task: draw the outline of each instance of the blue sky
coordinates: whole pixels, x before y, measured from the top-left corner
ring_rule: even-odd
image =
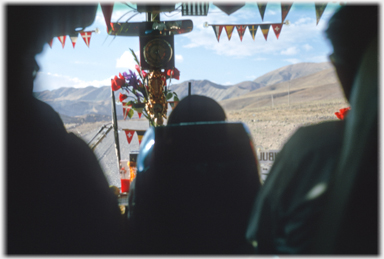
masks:
[[[231,85],[246,81],[251,81],[264,74],[287,65],[303,62],[325,62],[332,49],[329,43],[325,38],[324,33],[328,20],[339,6],[339,2],[329,2],[317,27],[314,2],[294,2],[285,20],[290,20],[290,26],[284,25],[278,40],[271,28],[266,42],[259,27],[254,41],[247,29],[241,42],[236,29],[229,41],[224,29],[218,42],[211,26],[205,28],[203,23],[217,24],[281,23],[281,13],[280,2],[268,2],[263,22],[255,2],[246,2],[247,5],[229,16],[210,3],[208,16],[181,16],[181,10],[170,13],[161,14],[160,20],[172,20],[189,19],[193,21],[194,27],[192,32],[175,36],[175,65],[180,71],[180,81],[174,80],[174,84],[190,80],[201,80],[205,79],[223,85]],[[52,90],[62,87],[82,87],[93,86],[97,87],[110,85],[110,79],[122,72],[134,69],[135,64],[129,49],[133,49],[138,55],[139,51],[139,37],[119,37],[109,36],[106,31],[106,25],[99,5],[94,23],[85,30],[92,30],[99,28],[100,34],[93,33],[89,49],[79,35],[74,49],[68,36],[63,50],[60,41],[55,38],[51,49],[47,43],[42,53],[36,56],[40,69],[35,82],[34,91]],[[112,23],[132,9],[116,1],[112,17]],[[132,23],[145,21],[145,14],[138,14],[131,19]],[[135,13],[129,13],[120,20],[125,21]],[[181,3],[176,3],[177,8]]]

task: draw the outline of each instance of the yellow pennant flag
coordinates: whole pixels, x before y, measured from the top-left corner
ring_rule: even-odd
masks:
[[[229,41],[231,38],[234,27],[235,26],[225,26],[225,28],[228,38]]]
[[[258,28],[258,25],[249,25],[248,28],[252,36],[253,40],[255,40],[255,36]]]
[[[137,130],[136,132],[138,137],[139,143],[140,146],[143,137],[146,131],[144,130]]]
[[[269,32],[270,24],[266,24],[264,25],[260,25],[260,28],[264,36],[265,40],[267,40],[268,32]]]

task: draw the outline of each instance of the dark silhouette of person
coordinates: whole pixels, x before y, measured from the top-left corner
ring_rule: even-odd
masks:
[[[330,182],[325,204],[317,230],[314,234],[315,238],[311,252],[318,254],[379,255],[379,200],[378,154],[379,148],[378,127],[379,93],[378,89],[379,81],[378,69],[379,65],[379,54],[378,49],[379,43],[378,26],[379,6],[372,4],[367,6],[357,5],[348,6],[336,13],[330,22],[328,34],[335,47],[336,58],[335,64],[339,77],[343,71],[348,82],[348,74],[352,73],[349,77],[355,76],[351,86],[350,98],[351,110],[347,115],[342,147],[338,164]],[[355,31],[348,27],[352,23],[361,24],[356,30],[364,30],[364,37],[357,39],[357,31],[355,32],[356,37],[347,34]]]
[[[264,184],[256,199],[247,230],[247,238],[254,247],[255,253],[264,254],[303,254],[336,253],[336,251],[322,245],[327,239],[331,240],[330,235],[323,235],[324,239],[316,235],[321,221],[324,232],[330,230],[326,225],[332,221],[324,221],[324,210],[329,214],[328,219],[332,217],[333,211],[328,208],[330,190],[334,190],[334,198],[337,197],[338,189],[333,189],[335,172],[339,170],[344,172],[344,181],[348,181],[348,168],[340,168],[340,159],[346,147],[351,145],[351,139],[346,139],[347,132],[354,127],[348,126],[349,113],[345,121],[330,121],[298,129],[288,141],[278,155]],[[377,34],[377,26],[378,20],[377,5],[347,5],[340,8],[329,21],[326,34],[332,44],[334,50],[331,59],[347,99],[351,101],[351,111],[357,110],[360,105],[352,101],[351,95],[358,87],[354,84],[358,70],[368,46]],[[341,251],[351,253],[365,251],[375,252],[374,244],[367,246],[362,250],[357,249],[356,242],[350,242],[347,249]],[[365,239],[365,235],[355,235],[351,238]],[[363,225],[363,221],[355,220],[354,222]],[[364,198],[357,205],[368,201]],[[364,37],[359,37],[361,31],[364,31]],[[343,204],[333,204],[334,208]],[[345,239],[337,244],[345,244]],[[377,136],[377,132],[373,132],[372,136]],[[349,228],[358,228],[349,224]],[[375,240],[371,237],[370,242]],[[352,231],[348,233],[358,233]],[[359,209],[355,208],[354,212]],[[354,26],[350,26],[353,22]]]
[[[182,99],[177,105],[171,113],[168,120],[167,124],[169,124],[195,122],[220,121],[226,121],[226,115],[223,109],[216,101],[209,97],[198,95],[191,95]]]
[[[211,254],[247,254],[252,252],[252,248],[245,239],[245,233],[254,199],[261,185],[260,173],[252,139],[246,126],[242,123],[225,122],[225,112],[218,103],[209,97],[194,95],[182,99],[172,112],[166,127],[151,127],[144,135],[137,161],[137,175],[131,184],[128,214],[130,227],[129,232],[132,236],[135,252],[141,254]]]
[[[116,198],[110,189],[102,170],[94,154],[83,140],[67,132],[59,115],[48,105],[34,98],[32,92],[34,78],[38,70],[38,66],[34,58],[36,54],[40,53],[44,45],[54,37],[72,34],[76,28],[89,26],[94,21],[97,5],[29,5],[7,4],[5,9],[6,19],[6,130],[6,218],[5,222],[6,230],[6,253],[14,255],[39,254],[112,254],[125,252],[124,241],[121,234],[123,223]]]

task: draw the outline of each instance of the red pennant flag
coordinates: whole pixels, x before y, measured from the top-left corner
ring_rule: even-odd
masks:
[[[124,119],[125,120],[128,115],[128,113],[130,110],[132,106],[133,105],[127,105],[126,101],[125,103],[124,101],[122,104],[123,109],[123,113]]]
[[[146,131],[144,130],[137,130],[136,132],[138,137],[139,143],[140,146],[143,137]]]
[[[265,11],[267,4],[268,3],[257,3],[258,7],[262,20],[263,21]]]
[[[234,27],[235,26],[225,26],[225,28],[228,38],[229,41],[231,38]]]
[[[92,32],[82,32],[84,33],[80,33],[84,41],[89,48],[89,46]]]
[[[327,5],[327,3],[317,4],[315,3],[316,14],[316,18],[317,20],[316,25],[318,25],[320,19]]]
[[[283,23],[293,3],[291,3],[285,4],[281,3],[281,7],[282,19],[282,23]]]
[[[241,42],[243,37],[243,36],[247,27],[248,26],[242,25],[238,25],[240,26],[236,26]]]
[[[114,3],[109,4],[105,3],[100,3],[100,4],[104,18],[104,19],[106,23],[108,35],[113,29],[111,25],[111,18],[113,10]]]
[[[212,27],[215,33],[216,37],[219,43],[220,36],[223,28],[223,26],[216,25],[216,26],[213,25]]]
[[[128,143],[130,144],[134,135],[135,131],[134,130],[124,129],[123,129],[126,135]]]
[[[74,49],[75,47],[75,45],[77,41],[78,36],[77,35],[75,36],[70,36],[71,41],[73,46]]]
[[[142,114],[143,108],[136,108],[136,113],[137,111],[139,117],[140,119]]]
[[[272,24],[273,31],[274,31],[277,38],[278,40],[279,36],[279,35],[281,31],[283,24]]]
[[[48,42],[48,43],[51,48],[52,48],[53,38]]]
[[[67,36],[59,36],[58,38],[59,40],[62,44],[62,48],[64,48],[66,37]]]
[[[269,24],[264,24],[266,25],[260,25],[260,27],[264,36],[265,40],[267,40],[267,38],[270,26]]]
[[[258,28],[258,25],[249,25],[248,28],[250,32],[253,39],[254,40],[255,40],[255,36]]]

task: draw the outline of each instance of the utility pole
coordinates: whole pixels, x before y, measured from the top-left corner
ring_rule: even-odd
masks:
[[[272,107],[274,107],[274,105],[273,94],[271,94]]]

